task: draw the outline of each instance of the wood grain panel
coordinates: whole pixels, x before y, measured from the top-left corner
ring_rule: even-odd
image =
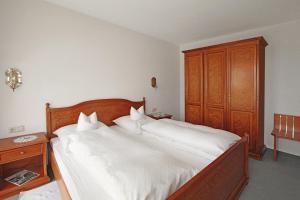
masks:
[[[226,80],[227,76],[226,71],[226,49],[214,49],[209,51],[205,52],[204,57],[204,94],[205,92],[204,99],[204,124],[214,128],[225,129],[225,112],[226,90]]]
[[[230,131],[242,137],[246,135],[249,135],[249,146],[250,150],[256,149],[255,148],[255,129],[253,129],[254,126],[253,113],[249,112],[237,111],[231,111]]]
[[[230,72],[230,109],[236,110],[251,111],[255,111],[256,95],[256,48],[255,44],[253,45],[247,45],[234,47],[230,48],[229,52]]]
[[[185,76],[188,77],[184,80],[186,80],[185,84],[186,90],[186,104],[195,103],[201,104],[202,100],[203,80],[203,57],[202,53],[196,53],[198,54],[188,55],[185,58]]]
[[[188,122],[195,124],[201,124],[202,122],[202,113],[201,106],[195,105],[186,105],[186,110],[185,121]]]
[[[1,153],[0,154],[0,164],[11,162],[17,160],[19,160],[25,158],[36,156],[42,154],[42,146],[39,144],[36,145],[28,146],[27,147],[19,148]]]
[[[224,109],[213,108],[209,107],[210,108],[206,108],[205,113],[205,125],[215,128],[220,129],[224,129],[225,127],[225,116]]]
[[[205,53],[204,60],[205,60],[204,75],[205,84],[204,89],[205,93],[205,97],[204,101],[206,105],[213,106],[224,107],[225,102],[226,78],[227,74],[226,73],[226,50],[222,50],[220,51],[214,51]]]

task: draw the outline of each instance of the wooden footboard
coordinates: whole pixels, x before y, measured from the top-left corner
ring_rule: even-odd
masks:
[[[209,165],[180,188],[176,192],[169,196],[167,200],[225,200],[238,199],[241,192],[248,182],[248,144],[247,137],[244,137],[238,142],[234,145],[216,160]],[[52,147],[50,150],[51,164],[52,169],[56,180],[58,184],[61,193],[62,199],[67,200],[72,200],[69,194],[58,167]]]
[[[167,200],[225,200],[238,199],[241,192],[244,188],[248,182],[249,177],[248,174],[248,137],[244,136],[239,142],[234,145],[221,156],[216,160],[209,165],[198,174],[180,188],[174,193],[170,196],[169,196]]]

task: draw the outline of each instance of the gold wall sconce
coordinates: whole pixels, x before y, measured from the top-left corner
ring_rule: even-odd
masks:
[[[13,91],[17,88],[22,84],[22,75],[21,71],[15,68],[9,68],[5,73],[6,79],[6,83]]]
[[[151,85],[153,88],[157,88],[157,84],[156,79],[157,78],[153,77],[151,79]]]

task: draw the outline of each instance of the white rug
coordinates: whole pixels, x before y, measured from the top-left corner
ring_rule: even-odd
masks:
[[[19,200],[61,200],[60,194],[57,183],[54,181],[52,182],[42,186],[25,192],[21,192],[19,196]]]

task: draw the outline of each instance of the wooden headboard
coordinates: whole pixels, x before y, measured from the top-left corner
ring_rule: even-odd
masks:
[[[144,100],[136,102],[124,99],[103,99],[87,101],[68,107],[55,108],[51,108],[49,103],[46,103],[46,115],[47,135],[49,139],[57,136],[52,133],[56,130],[61,127],[72,124],[76,124],[80,113],[81,112],[85,113],[86,115],[90,115],[91,113],[96,112],[98,117],[98,120],[104,123],[109,126],[114,125],[113,120],[119,117],[129,114],[131,106],[137,109],[143,105],[145,110],[145,98],[142,99]]]

